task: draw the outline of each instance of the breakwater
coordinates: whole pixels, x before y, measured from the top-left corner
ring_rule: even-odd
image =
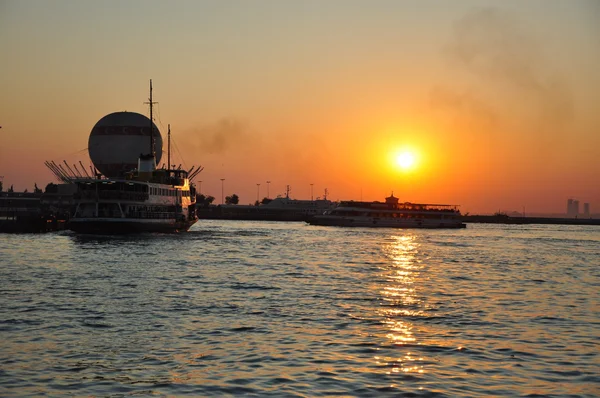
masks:
[[[463,217],[463,222],[470,223],[482,223],[505,224],[543,224],[566,225],[600,225],[600,219],[582,218],[565,218],[543,217],[515,217],[503,215],[468,215]]]

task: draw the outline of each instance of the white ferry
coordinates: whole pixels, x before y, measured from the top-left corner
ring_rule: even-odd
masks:
[[[74,195],[75,210],[68,224],[68,228],[79,233],[107,234],[141,232],[168,232],[187,231],[197,220],[195,209],[196,194],[194,186],[190,184],[186,170],[176,170],[160,169],[150,171],[154,163],[154,157],[145,159],[140,158],[139,171],[130,173],[123,179],[84,179],[72,181],[77,185],[77,191]]]
[[[142,232],[168,232],[187,231],[198,219],[195,208],[196,200],[196,190],[190,180],[203,169],[199,167],[195,170],[172,169],[170,163],[170,127],[169,131],[169,159],[166,168],[157,169],[154,150],[152,112],[152,81],[150,81],[150,132],[149,136],[150,154],[140,154],[137,169],[121,174],[117,177],[103,177],[98,173],[95,178],[84,178],[80,175],[73,178],[73,169],[67,167],[71,174],[54,163],[48,165],[61,180],[77,185],[73,198],[74,211],[68,223],[68,228],[78,233],[107,234]]]
[[[309,224],[315,225],[338,226],[400,228],[463,228],[467,226],[462,221],[458,206],[454,205],[403,203],[399,203],[399,199],[392,195],[383,202],[342,201],[335,208],[320,215],[315,216],[308,220]]]

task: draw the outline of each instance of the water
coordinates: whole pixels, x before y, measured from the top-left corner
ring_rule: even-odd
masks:
[[[114,237],[88,237],[65,233],[37,235],[0,235],[0,396],[321,396],[446,396],[450,397],[527,396],[600,396],[600,227],[538,225],[518,226],[471,224],[463,230],[348,229],[310,226],[300,223],[201,221],[187,234]]]

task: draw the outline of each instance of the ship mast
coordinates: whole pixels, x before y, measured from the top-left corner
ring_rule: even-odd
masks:
[[[154,105],[152,94],[152,79],[150,79],[150,94],[149,98],[150,116],[150,150],[149,154],[154,157],[154,142],[153,133],[154,129],[153,120],[153,103]]]

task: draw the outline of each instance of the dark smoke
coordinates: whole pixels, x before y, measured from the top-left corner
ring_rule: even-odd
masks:
[[[241,121],[230,118],[224,118],[211,125],[207,125],[193,131],[190,138],[192,138],[194,146],[201,152],[213,154],[221,154],[235,147],[244,145],[248,140],[250,135],[246,126]]]

